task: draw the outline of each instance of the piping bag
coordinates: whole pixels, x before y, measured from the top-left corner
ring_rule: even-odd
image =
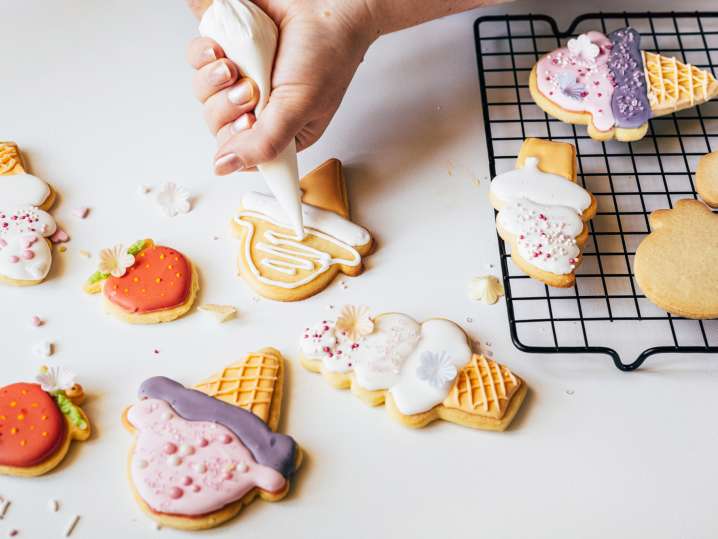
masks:
[[[278,28],[265,12],[249,0],[214,0],[202,17],[199,27],[200,34],[216,41],[223,49],[227,57],[237,65],[243,76],[251,78],[259,89],[259,100],[255,110],[255,116],[259,118],[269,99],[271,88],[271,79],[278,38]],[[296,147],[293,139],[288,146],[273,160],[257,166],[272,193],[286,214],[289,223],[299,238],[304,239],[304,233]]]

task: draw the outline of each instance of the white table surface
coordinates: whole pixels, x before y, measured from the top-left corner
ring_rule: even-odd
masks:
[[[66,462],[49,476],[31,480],[0,478],[0,494],[13,501],[0,527],[0,537],[13,528],[29,538],[60,537],[73,514],[82,518],[72,537],[180,537],[169,528],[158,532],[133,501],[126,484],[125,464],[130,438],[118,420],[146,376],[164,374],[189,384],[266,344],[280,348],[290,360],[282,429],[296,438],[308,455],[288,498],[276,504],[257,501],[226,526],[203,534],[208,537],[371,537],[715,537],[718,528],[714,502],[718,437],[713,427],[718,363],[707,356],[654,357],[639,373],[623,374],[602,356],[541,356],[519,353],[510,342],[504,301],[490,307],[470,301],[465,290],[470,276],[499,271],[493,216],[487,200],[488,174],[471,23],[480,13],[548,13],[565,25],[578,13],[599,7],[589,2],[527,2],[456,16],[383,38],[370,50],[336,118],[320,142],[300,156],[303,172],[334,155],[346,164],[354,219],[374,231],[380,246],[362,277],[335,283],[313,299],[288,305],[259,299],[233,272],[237,243],[229,234],[228,221],[242,191],[263,186],[257,174],[214,178],[210,167],[214,147],[189,88],[191,73],[184,60],[186,43],[196,28],[182,1],[55,1],[0,2],[0,139],[16,140],[27,153],[33,172],[51,182],[62,196],[53,213],[73,237],[44,285],[28,289],[2,288],[0,298],[2,384],[32,378],[40,362],[30,351],[39,340],[55,340],[58,350],[50,361],[77,371],[90,396],[86,407],[96,430],[90,442],[74,444]],[[493,434],[440,423],[416,432],[394,423],[381,408],[371,409],[347,392],[337,391],[296,364],[298,334],[306,323],[331,315],[330,305],[369,303],[376,312],[398,309],[420,319],[439,315],[461,322],[471,335],[528,381],[531,394],[509,433]],[[242,315],[222,326],[197,311],[171,325],[131,327],[103,314],[99,297],[84,296],[80,288],[96,264],[78,253],[148,236],[182,250],[196,262],[202,273],[201,302],[236,304]],[[170,221],[137,193],[137,186],[170,180],[183,184],[196,196],[192,213]],[[606,0],[603,9],[671,9],[675,2]],[[680,9],[710,9],[712,2],[693,0]],[[93,209],[84,222],[71,214],[78,205]],[[33,313],[48,320],[43,328],[30,327]],[[49,499],[61,501],[58,514],[48,510]]]

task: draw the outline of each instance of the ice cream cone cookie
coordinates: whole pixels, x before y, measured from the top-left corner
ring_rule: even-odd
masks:
[[[74,382],[74,375],[58,367],[43,367],[37,378],[37,383],[16,383],[0,388],[0,474],[25,477],[33,477],[48,473],[61,463],[68,451],[73,440],[84,441],[90,437],[91,429],[89,420],[80,407],[85,398],[82,387]]]
[[[197,270],[185,255],[174,249],[157,245],[152,240],[147,239],[136,242],[126,249],[121,245],[101,251],[99,268],[88,280],[85,286],[85,291],[92,294],[102,292],[106,309],[110,313],[130,323],[137,324],[150,324],[172,321],[186,314],[191,308],[196,298],[199,288],[199,280]]]
[[[672,314],[694,319],[709,319],[718,318],[718,217],[704,204],[698,200],[684,199],[677,202],[674,208],[654,211],[650,216],[651,233],[643,239],[636,251],[634,263],[634,270],[637,283],[648,299],[661,308]]]
[[[710,72],[662,55],[640,50],[640,33],[629,26],[606,35],[593,30],[568,41],[566,45],[542,57],[530,73],[529,88],[534,101],[547,113],[567,123],[587,125],[588,135],[597,140],[637,141],[645,136],[650,118],[699,105],[718,95],[718,82]]]
[[[248,192],[242,198],[240,210],[232,221],[233,230],[240,240],[239,273],[258,293],[267,298],[282,301],[302,300],[324,290],[339,272],[352,276],[359,275],[363,269],[363,258],[373,250],[373,240],[368,231],[349,220],[349,207],[341,163],[335,159],[330,159],[302,179],[303,202],[302,206],[305,235],[303,239],[298,238],[287,221],[280,206],[272,196],[255,192]]]
[[[490,201],[498,213],[496,220],[497,229],[502,239],[511,245],[511,256],[515,264],[530,276],[550,286],[564,288],[573,286],[575,282],[575,272],[582,260],[582,251],[589,236],[587,223],[597,212],[597,202],[594,196],[576,183],[576,165],[575,148],[572,144],[535,139],[526,139],[521,148],[517,161],[517,169],[495,176],[490,187]]]
[[[130,406],[123,415],[123,424],[135,436],[129,457],[129,480],[135,499],[148,515],[163,526],[186,530],[200,530],[215,527],[231,519],[258,496],[267,501],[278,501],[288,493],[291,479],[301,463],[301,450],[292,438],[275,432],[280,417],[284,374],[284,359],[276,349],[265,348],[227,367],[220,373],[190,389],[166,377],[151,377],[141,385],[139,393],[140,403]]]
[[[696,171],[696,190],[706,204],[714,208],[718,208],[718,152],[711,152],[701,157],[698,163]]]
[[[324,320],[305,328],[300,338],[301,364],[310,371],[321,373],[333,387],[349,390],[371,406],[385,403],[390,415],[406,426],[418,428],[440,419],[472,428],[501,431],[508,427],[523,401],[527,391],[525,383],[507,368],[472,352],[466,334],[457,324],[443,319],[431,319],[421,323],[402,313],[387,313],[372,317],[366,307],[345,306],[336,320]]]
[[[17,145],[11,142],[0,142],[0,281],[17,286],[27,286],[41,283],[49,273],[52,262],[52,251],[49,239],[57,230],[57,224],[48,211],[54,203],[56,195],[50,186],[39,178],[27,172]]]

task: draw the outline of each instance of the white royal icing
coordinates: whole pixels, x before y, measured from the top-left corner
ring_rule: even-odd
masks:
[[[499,175],[492,181],[490,189],[493,196],[503,204],[496,220],[503,229],[515,236],[517,249],[522,258],[536,267],[555,274],[569,274],[575,269],[580,250],[576,243],[576,238],[584,229],[582,214],[591,204],[591,195],[579,185],[560,176],[543,172],[538,167],[538,158],[528,157],[523,167]]]
[[[472,353],[464,333],[459,326],[447,320],[435,319],[420,324],[407,315],[394,313],[379,316],[374,321],[375,325],[372,333],[353,342],[345,334],[336,328],[334,321],[325,321],[304,330],[300,345],[303,354],[308,358],[322,361],[325,370],[331,372],[354,372],[357,385],[368,390],[388,389],[397,407],[402,414],[409,415],[425,412],[443,401],[446,397],[458,370],[470,360]],[[436,370],[426,369],[427,360],[437,359]]]
[[[41,179],[33,175],[24,173],[0,177],[0,207],[6,208],[25,205],[40,206],[46,201],[51,192],[49,186]]]
[[[248,229],[248,234],[244,256],[250,271],[261,283],[288,289],[296,288],[310,282],[335,264],[354,267],[361,263],[361,256],[354,247],[366,244],[370,241],[370,235],[366,230],[334,213],[306,204],[302,204],[305,226],[309,233],[336,245],[350,254],[350,258],[335,258],[328,253],[305,244],[298,240],[294,234],[267,230],[255,245],[255,252],[264,255],[257,263],[251,256],[251,249],[254,232],[254,225],[241,217],[251,217],[264,220],[280,227],[289,228],[283,211],[273,196],[249,191],[242,198],[242,211],[234,218],[237,224]],[[310,272],[308,276],[302,279],[283,281],[272,279],[263,274],[257,264],[292,277],[301,270]]]
[[[42,280],[48,273],[51,265],[52,253],[49,245],[45,238],[55,233],[57,226],[51,215],[39,208],[48,198],[51,192],[50,187],[42,180],[31,174],[23,173],[0,177],[0,274],[11,279],[29,281]]]

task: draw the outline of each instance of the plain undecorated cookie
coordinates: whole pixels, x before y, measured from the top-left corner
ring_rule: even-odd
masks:
[[[711,152],[701,157],[698,163],[696,173],[696,190],[706,204],[714,208],[718,207],[718,152]]]
[[[672,314],[695,319],[709,319],[718,317],[718,217],[701,201],[686,199],[677,202],[674,208],[655,211],[650,216],[651,233],[642,241],[636,252],[634,266],[636,281],[648,299],[661,308]]]

